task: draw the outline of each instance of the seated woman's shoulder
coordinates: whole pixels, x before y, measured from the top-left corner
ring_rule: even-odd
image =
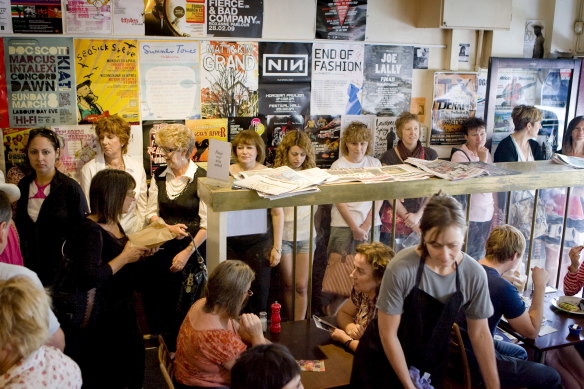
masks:
[[[437,151],[432,148],[428,147],[424,147],[425,159],[428,160],[434,160],[438,158],[438,154]]]

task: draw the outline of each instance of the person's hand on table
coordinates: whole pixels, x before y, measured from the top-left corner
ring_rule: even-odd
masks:
[[[569,267],[569,272],[572,273],[577,273],[578,271],[580,258],[582,251],[584,248],[584,246],[576,246],[571,248],[569,252],[569,256],[571,263]]]
[[[331,334],[331,338],[335,341],[339,343],[343,344],[352,339],[346,332],[342,330],[337,328]]]

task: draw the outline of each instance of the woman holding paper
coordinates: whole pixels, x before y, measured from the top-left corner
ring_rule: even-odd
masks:
[[[182,270],[190,260],[195,261],[194,251],[201,246],[206,239],[207,207],[197,196],[198,178],[206,176],[206,171],[195,164],[189,158],[195,148],[195,138],[192,130],[181,124],[170,124],[158,130],[156,134],[156,144],[166,160],[167,169],[158,169],[153,176],[150,184],[146,220],[151,223],[161,218],[167,225],[168,230],[175,235],[176,239],[166,242],[158,253],[147,264],[147,274],[145,278],[144,303],[146,316],[151,333],[177,332],[186,312],[178,312],[176,308],[183,279]],[[204,254],[205,249],[199,251]]]
[[[130,139],[131,127],[125,120],[116,115],[103,117],[95,123],[95,131],[102,151],[82,167],[80,174],[80,184],[89,202],[90,183],[96,173],[104,169],[117,169],[130,173],[137,184],[135,201],[129,211],[121,216],[120,222],[125,232],[129,234],[141,230],[144,224],[147,202],[147,191],[146,176],[141,161],[136,160],[127,155],[128,145]]]
[[[83,376],[84,388],[114,388],[118,387],[141,388],[143,383],[144,365],[144,347],[141,334],[137,324],[133,298],[135,274],[138,268],[136,262],[145,256],[151,255],[156,249],[135,246],[129,242],[127,237],[118,221],[120,216],[130,210],[135,198],[135,182],[131,175],[123,171],[112,169],[105,169],[96,174],[90,185],[90,206],[93,212],[83,220],[77,230],[75,237],[66,243],[65,249],[72,262],[78,289],[85,290],[95,289],[94,306],[94,319],[83,328],[74,327],[66,318],[60,317],[67,341],[65,352],[79,364]]]
[[[399,140],[397,145],[383,154],[380,159],[383,165],[390,165],[403,164],[406,159],[410,157],[427,160],[435,160],[438,156],[436,151],[428,147],[421,146],[420,137],[420,123],[417,115],[407,112],[402,112],[398,117],[396,121],[396,132]],[[398,199],[396,202],[396,224],[392,221],[393,209],[387,201],[382,209],[382,225],[381,229],[383,242],[390,244],[389,239],[393,227],[395,231],[395,245],[394,249],[398,251],[405,246],[403,241],[413,232],[419,233],[419,223],[428,199],[429,198],[416,198],[412,199]]]
[[[256,276],[251,286],[253,293],[245,310],[256,313],[267,310],[267,304],[270,285],[271,267],[277,266],[280,262],[282,253],[282,237],[284,222],[283,208],[272,208],[270,212],[270,218],[266,215],[264,210],[253,211],[245,214],[249,225],[260,224],[267,217],[267,232],[248,235],[228,237],[227,241],[228,257],[234,259],[239,259],[248,264],[253,270]],[[265,156],[265,143],[253,129],[249,129],[240,132],[232,141],[232,153],[237,163],[230,165],[230,173],[234,176],[245,171],[266,169],[263,163]]]
[[[310,231],[310,224],[312,217],[310,206],[297,207],[296,215],[297,219],[296,240],[296,257],[295,261],[296,279],[293,279],[293,269],[294,221],[294,207],[284,207],[284,225],[282,246],[281,271],[284,284],[284,295],[289,317],[302,321],[306,317],[309,267]],[[296,170],[315,168],[315,156],[310,138],[304,131],[291,131],[286,133],[276,152],[275,167],[286,166]],[[292,312],[292,305],[293,293],[295,305],[294,312]]]

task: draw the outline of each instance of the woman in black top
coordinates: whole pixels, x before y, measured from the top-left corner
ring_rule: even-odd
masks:
[[[137,324],[133,298],[134,276],[138,265],[134,263],[144,256],[149,255],[156,250],[135,246],[129,242],[119,222],[119,217],[129,210],[135,198],[135,182],[131,175],[123,171],[112,169],[99,171],[93,178],[90,188],[90,202],[92,213],[81,222],[74,237],[66,244],[66,250],[71,261],[78,287],[83,290],[95,289],[94,303],[93,307],[94,317],[84,328],[74,327],[64,318],[60,318],[63,325],[67,341],[65,352],[78,363],[82,371],[84,388],[141,388],[143,384],[144,364],[144,347],[141,334]]]
[[[191,129],[181,124],[171,124],[160,129],[156,134],[156,144],[165,157],[167,167],[156,171],[150,184],[146,221],[151,223],[160,218],[166,223],[168,228],[177,238],[164,244],[161,251],[154,256],[148,262],[145,279],[144,302],[150,333],[172,332],[176,334],[188,310],[177,307],[182,280],[182,271],[190,259],[195,260],[194,251],[206,241],[206,205],[200,201],[197,192],[198,178],[206,176],[206,171],[189,159],[195,149],[195,138]],[[183,239],[190,235],[193,239]],[[204,255],[204,247],[199,250]]]
[[[16,226],[19,233],[22,252],[25,266],[35,271],[45,286],[52,286],[61,257],[61,248],[63,243],[77,227],[88,210],[85,197],[78,183],[57,170],[55,166],[60,156],[60,143],[56,134],[49,129],[41,128],[31,130],[26,148],[27,161],[33,169],[33,173],[25,177],[19,182],[21,196],[17,203],[17,209],[15,217]]]
[[[511,114],[515,128],[513,133],[502,140],[499,144],[494,154],[494,162],[521,162],[539,160],[544,160],[545,158],[542,148],[535,139],[541,127],[542,112],[533,106],[519,105],[513,108],[512,114]]]

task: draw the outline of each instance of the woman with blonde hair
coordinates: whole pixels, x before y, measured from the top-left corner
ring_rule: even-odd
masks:
[[[145,172],[141,160],[135,160],[128,155],[128,146],[131,134],[131,127],[125,120],[117,115],[101,117],[95,124],[94,128],[102,151],[83,166],[80,173],[80,183],[88,201],[91,181],[96,173],[104,169],[115,169],[125,171],[132,175],[136,183],[135,201],[128,213],[122,215],[120,222],[125,232],[129,234],[141,230],[144,224],[147,202],[147,188]]]
[[[146,217],[148,224],[160,219],[177,238],[166,242],[147,265],[149,272],[144,298],[146,313],[151,333],[176,332],[186,313],[176,309],[182,282],[182,271],[190,260],[196,262],[195,251],[206,241],[207,211],[206,205],[199,199],[197,192],[199,177],[206,177],[206,171],[189,159],[195,147],[195,138],[192,130],[181,124],[170,124],[159,129],[155,138],[158,149],[164,156],[167,167],[158,169],[153,176],[150,184]],[[201,247],[200,252],[204,254],[205,250]]]
[[[309,206],[296,207],[297,228],[296,233],[296,250],[295,269],[296,279],[293,281],[293,257],[292,259],[294,240],[294,207],[284,207],[284,225],[282,247],[281,270],[284,286],[284,296],[289,316],[295,320],[302,320],[306,317],[308,278],[309,272],[310,224],[312,217]],[[274,167],[287,166],[296,170],[315,168],[315,156],[311,141],[305,132],[296,130],[287,132],[276,151],[276,158]],[[293,293],[294,297],[294,312],[292,312],[292,305]],[[315,233],[313,227],[313,238]]]
[[[420,122],[418,116],[409,112],[402,112],[398,117],[396,121],[396,132],[399,139],[397,145],[383,154],[380,159],[383,165],[390,165],[403,164],[406,159],[410,157],[427,160],[435,160],[438,156],[436,151],[428,147],[424,147],[420,140]],[[382,210],[382,240],[390,245],[389,238],[393,228],[395,231],[395,250],[398,251],[405,246],[403,241],[413,232],[419,233],[419,223],[426,204],[429,198],[415,198],[411,199],[398,199],[396,202],[396,221],[394,224],[392,219],[393,209],[387,201]]]
[[[271,208],[269,218],[264,210],[241,211],[249,225],[265,225],[267,217],[267,231],[247,235],[233,236],[227,239],[228,256],[245,262],[252,268],[256,276],[251,288],[253,295],[246,309],[256,313],[267,310],[267,304],[270,287],[271,268],[279,264],[282,254],[282,235],[284,224],[284,213],[282,208]],[[232,141],[232,154],[236,162],[230,166],[230,174],[234,176],[244,171],[267,169],[263,163],[265,159],[265,144],[261,137],[252,129],[248,129],[237,134]]]
[[[23,276],[17,276],[6,280],[0,280],[0,387],[6,389],[28,388],[39,387],[56,389],[65,388],[80,388],[82,383],[81,371],[75,362],[56,348],[44,345],[49,335],[49,319],[50,299],[45,290],[35,285],[30,278]]]

